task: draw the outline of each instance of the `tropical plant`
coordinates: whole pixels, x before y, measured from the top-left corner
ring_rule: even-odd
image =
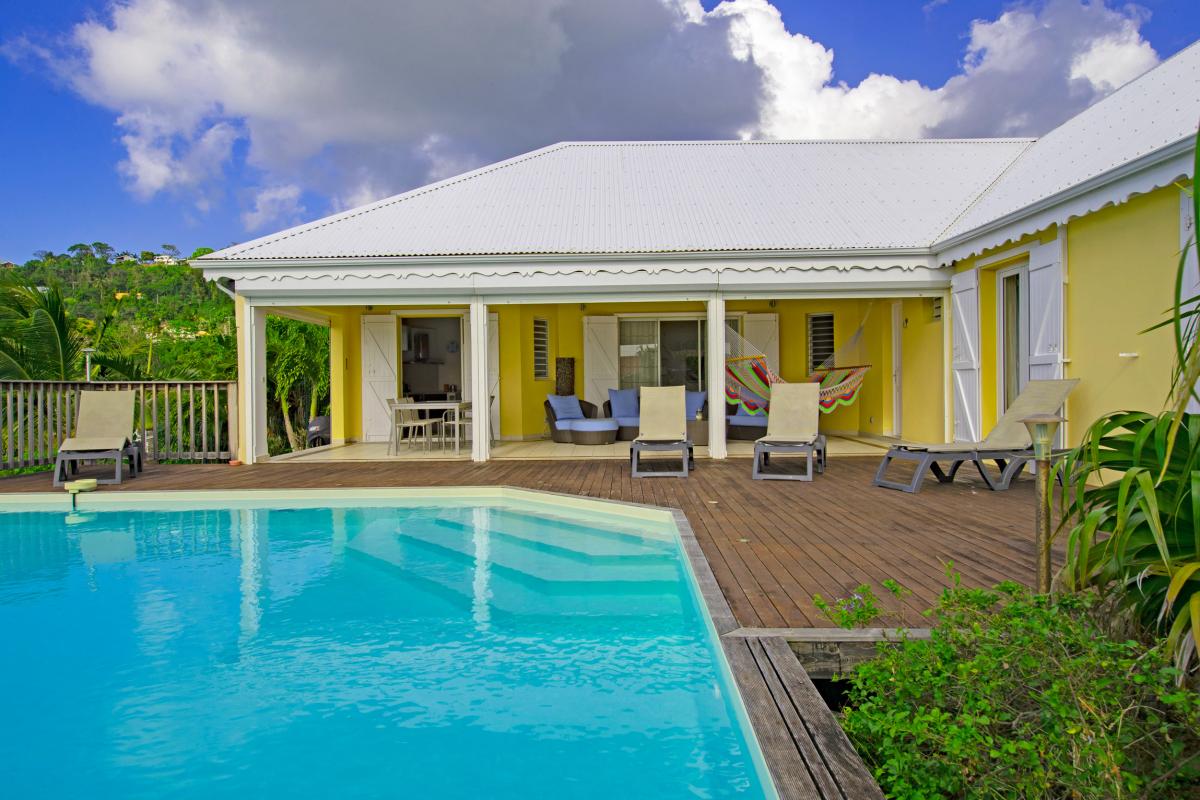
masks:
[[[1148,330],[1169,326],[1173,332],[1176,360],[1168,409],[1160,413],[1122,411],[1104,415],[1091,425],[1079,446],[1056,469],[1069,486],[1062,496],[1062,522],[1058,531],[1067,530],[1067,559],[1058,581],[1069,590],[1095,589],[1133,616],[1148,632],[1164,634],[1182,674],[1195,664],[1200,632],[1200,415],[1187,413],[1191,400],[1200,401],[1196,388],[1200,376],[1199,297],[1184,296],[1189,252],[1196,242],[1187,243],[1178,264],[1171,318]],[[1196,219],[1200,219],[1200,199],[1193,190],[1192,199]],[[1200,170],[1200,147],[1195,160]]]
[[[1163,646],[1113,639],[1096,623],[1103,610],[1095,593],[1035,596],[1013,582],[991,591],[961,587],[956,578],[935,609],[930,639],[906,639],[880,647],[878,657],[851,672],[842,726],[889,797],[902,798],[1149,798],[1194,797],[1200,789],[1200,694],[1176,686],[1178,673]]]
[[[267,330],[268,378],[273,394],[279,405],[280,418],[291,450],[301,450],[305,445],[305,433],[307,422],[317,415],[329,392],[329,346],[328,331],[322,327],[289,319],[269,316]]]
[[[73,380],[81,375],[81,356],[87,341],[86,335],[68,310],[60,285],[56,282],[40,287],[22,280],[18,275],[0,275],[0,378],[15,380]]]

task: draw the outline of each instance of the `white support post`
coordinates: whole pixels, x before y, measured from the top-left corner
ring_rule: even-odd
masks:
[[[245,418],[244,427],[246,439],[245,444],[246,463],[251,464],[261,460],[268,460],[269,456],[267,445],[267,407],[266,338],[266,311],[247,302],[245,306],[244,339],[246,350],[244,362],[249,368],[246,384],[246,393],[243,411]]]
[[[488,461],[490,454],[490,433],[489,424],[490,388],[488,378],[488,317],[486,300],[479,298],[473,298],[470,303],[469,322],[471,349],[471,391],[472,417],[474,421],[471,427],[472,449],[472,460],[478,462]]]
[[[727,458],[725,401],[724,397],[726,340],[725,303],[724,297],[715,292],[707,301],[707,379],[709,434],[709,454],[711,459],[723,459]]]

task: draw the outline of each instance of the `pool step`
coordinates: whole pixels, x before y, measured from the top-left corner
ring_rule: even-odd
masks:
[[[589,584],[608,582],[624,584],[644,584],[660,582],[673,585],[679,578],[677,562],[660,556],[648,562],[642,559],[629,559],[623,562],[610,560],[584,560],[564,556],[552,550],[529,547],[502,537],[489,537],[487,541],[487,559],[494,569],[503,569],[552,585],[580,583]],[[477,557],[474,531],[447,526],[433,520],[410,520],[399,523],[396,535],[415,540],[427,546],[443,550],[474,564]]]
[[[631,541],[620,541],[570,532],[540,530],[530,523],[500,519],[488,519],[486,530],[493,541],[500,540],[519,547],[541,551],[588,564],[662,563],[676,558],[674,545],[645,544]],[[440,517],[432,521],[434,525],[456,534],[475,535],[475,521]]]
[[[361,530],[348,541],[347,550],[398,570],[407,579],[438,586],[474,603],[482,596],[491,609],[522,617],[679,615],[683,602],[678,581],[565,581],[551,582],[537,579],[494,564],[480,572],[473,558],[467,559],[447,548],[434,546],[419,539],[399,535],[386,523],[376,522]]]

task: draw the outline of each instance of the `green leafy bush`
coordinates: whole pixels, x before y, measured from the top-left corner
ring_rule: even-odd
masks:
[[[1034,596],[1015,584],[1002,584],[993,591],[963,588],[955,583],[932,613],[936,621],[929,640],[908,640],[881,648],[879,657],[852,672],[842,725],[889,796],[899,798],[1159,798],[1200,796],[1200,695],[1177,686],[1177,672],[1164,648],[1107,638],[1094,620],[1101,615],[1095,595]]]
[[[886,616],[870,584],[863,583],[859,585],[849,597],[827,600],[820,594],[813,594],[813,602],[826,618],[839,627],[846,629],[868,626]],[[882,582],[883,587],[898,600],[912,593],[893,579],[887,579]]]

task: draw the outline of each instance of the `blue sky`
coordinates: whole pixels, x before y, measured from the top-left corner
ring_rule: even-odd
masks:
[[[413,31],[412,60],[394,62],[396,42],[349,31],[347,41],[312,56],[321,27],[257,25],[279,10],[268,0],[230,27],[209,11],[226,0],[135,0],[119,20],[107,2],[10,3],[0,22],[0,106],[5,185],[0,208],[0,259],[22,262],[38,249],[63,250],[74,242],[104,240],[120,249],[220,247],[565,138],[724,138],[729,136],[998,135],[1039,133],[1100,96],[1144,67],[1149,50],[1163,59],[1200,38],[1200,3],[1143,0],[1136,11],[1109,3],[1107,15],[1075,10],[1075,0],[1022,4],[968,0],[914,2],[773,0],[781,26],[764,0],[750,0],[681,26],[662,7],[681,0],[616,0],[602,4],[568,1],[565,11],[545,12],[541,0],[513,2],[536,20],[495,18],[495,8],[453,16],[393,9],[362,25]],[[1085,54],[1092,41],[1121,35],[1120,57],[1093,60],[1088,84],[1065,85],[1063,64],[1002,69],[1000,51],[1023,40],[1002,24],[972,32],[972,21],[995,22],[1012,11],[1027,11],[1034,28],[1080,28],[1040,44],[1044,52]],[[820,87],[840,84],[864,94],[876,89],[861,82],[875,72],[906,92],[869,119],[851,112],[848,98]],[[243,60],[232,65],[203,56],[204,47],[224,36]],[[818,74],[822,48],[833,51],[832,82]],[[979,68],[963,77],[969,47],[990,41],[975,57]],[[492,44],[511,23],[512,50]],[[276,37],[262,45],[253,33],[269,26]],[[462,45],[464,57],[442,59],[441,52]],[[909,118],[924,114],[932,121],[917,129]],[[440,31],[454,31],[449,44],[436,42]],[[1016,111],[1036,108],[1032,121]]]

